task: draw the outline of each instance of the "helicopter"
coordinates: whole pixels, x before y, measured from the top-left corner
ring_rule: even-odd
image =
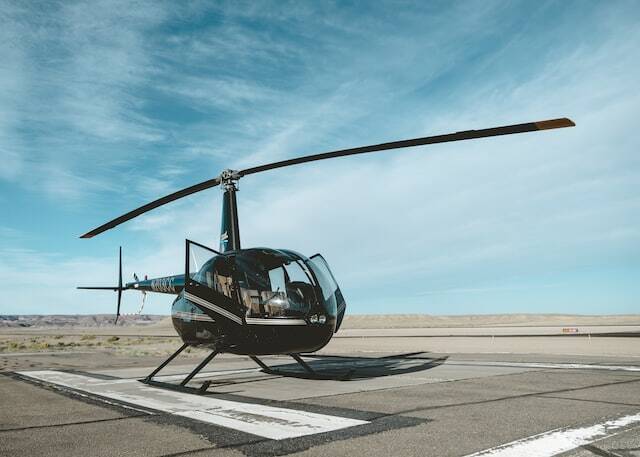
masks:
[[[185,240],[185,274],[141,280],[135,275],[135,281],[122,285],[122,247],[119,252],[119,281],[116,287],[78,287],[79,289],[112,290],[117,292],[116,324],[120,313],[121,298],[123,290],[136,290],[144,293],[152,292],[176,295],[171,312],[173,325],[184,344],[143,381],[154,384],[153,377],[185,349],[190,346],[205,347],[212,351],[179,385],[184,386],[220,352],[249,356],[266,372],[277,374],[257,356],[286,354],[294,358],[309,376],[320,377],[301,359],[300,354],[316,352],[325,346],[341,326],[346,310],[345,299],[325,259],[319,253],[308,257],[292,250],[261,247],[241,248],[237,196],[239,180],[246,176],[295,165],[333,158],[381,151],[576,126],[568,117],[555,119],[409,139],[303,156],[240,170],[225,169],[216,177],[180,190],[139,207],[84,234],[80,238],[91,238],[158,207],[203,190],[219,186],[223,189],[222,215],[219,250],[214,249],[190,240]]]

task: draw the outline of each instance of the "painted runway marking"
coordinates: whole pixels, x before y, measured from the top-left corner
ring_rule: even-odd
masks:
[[[244,368],[246,369],[227,370],[223,370],[204,372],[199,373],[194,376],[193,379],[208,378],[224,376],[228,375],[258,373],[262,371],[262,368]],[[176,381],[184,379],[186,375],[187,374],[165,375],[155,376],[153,380],[157,380],[165,382]],[[134,379],[139,379],[139,377]]]
[[[528,362],[497,362],[499,361],[475,362],[456,361],[450,362],[446,361],[445,364],[450,365],[479,366],[490,366],[505,367],[528,368],[555,369],[585,369],[594,370],[619,371],[640,372],[640,366],[600,365],[569,363],[550,363]]]
[[[65,387],[138,406],[189,418],[216,425],[230,428],[255,435],[277,440],[333,431],[369,423],[366,421],[256,404],[224,400],[203,396],[154,388],[138,382],[127,379],[99,379],[81,375],[54,371],[30,371],[18,373],[22,376]]]
[[[554,430],[515,441],[465,456],[469,457],[550,457],[617,434],[629,428],[640,425],[640,413],[624,416],[595,425],[579,428]]]

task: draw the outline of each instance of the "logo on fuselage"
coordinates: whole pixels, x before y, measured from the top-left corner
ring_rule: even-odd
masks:
[[[151,289],[156,292],[171,293],[176,293],[176,291],[173,282],[174,278],[170,277],[165,278],[151,279]]]

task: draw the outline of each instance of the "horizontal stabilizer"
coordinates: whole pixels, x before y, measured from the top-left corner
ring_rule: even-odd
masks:
[[[77,289],[94,290],[107,290],[118,291],[120,287],[116,286],[111,286],[113,287],[77,287]]]

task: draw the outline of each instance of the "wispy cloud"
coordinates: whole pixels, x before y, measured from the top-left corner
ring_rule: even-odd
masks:
[[[456,288],[432,290],[421,292],[416,295],[420,296],[431,295],[454,294],[483,293],[488,293],[508,291],[523,291],[527,290],[532,291],[538,290],[542,288],[556,288],[561,286],[561,284],[547,284],[545,285],[521,285],[503,286],[485,287],[463,288]]]
[[[579,123],[575,129],[491,139],[322,162],[253,176],[240,182],[240,214],[244,244],[290,247],[310,255],[320,249],[332,265],[351,304],[364,313],[367,303],[407,299],[412,311],[424,311],[435,295],[418,295],[422,290],[449,291],[456,296],[514,291],[500,281],[506,276],[541,277],[550,269],[562,276],[577,268],[634,265],[640,253],[640,204],[636,191],[640,178],[635,125],[640,67],[634,59],[640,38],[636,23],[640,13],[634,3],[580,6],[550,2],[540,4],[487,2],[469,4],[377,3],[364,10],[339,4],[227,2],[204,4],[74,2],[49,5],[43,13],[28,4],[3,8],[9,24],[0,31],[3,41],[0,68],[0,179],[37,194],[77,224],[98,223],[179,188],[216,175],[222,168],[251,166],[297,155],[410,137],[569,115]],[[221,194],[213,189],[135,220],[108,235],[133,246],[131,269],[164,275],[180,268],[184,236],[216,245]],[[91,269],[87,241],[54,249],[60,236],[30,227],[36,237],[51,240],[50,254],[72,248],[74,255],[44,254],[44,267],[14,253],[4,262],[6,273],[19,267],[38,275],[59,262],[61,274],[79,274],[77,264]],[[95,273],[111,275],[110,241],[103,241]],[[10,229],[28,227],[13,220]],[[564,285],[552,289],[561,296]],[[73,304],[81,298],[64,296]]]
[[[76,199],[91,188],[87,183],[105,180],[89,167],[95,163],[95,153],[91,149],[109,147],[111,159],[122,158],[127,151],[117,150],[125,142],[141,143],[156,142],[164,136],[140,111],[142,100],[137,94],[136,87],[148,82],[154,68],[148,57],[143,34],[162,19],[161,11],[150,4],[144,7],[106,2],[87,3],[50,3],[45,6],[32,4],[4,4],[3,9],[8,27],[3,27],[2,61],[7,65],[0,73],[1,92],[7,100],[0,109],[0,118],[10,120],[2,123],[3,168],[2,177],[27,184],[57,198]],[[103,191],[113,186],[98,185]],[[85,168],[75,174],[71,169]],[[56,174],[64,179],[51,179]]]

